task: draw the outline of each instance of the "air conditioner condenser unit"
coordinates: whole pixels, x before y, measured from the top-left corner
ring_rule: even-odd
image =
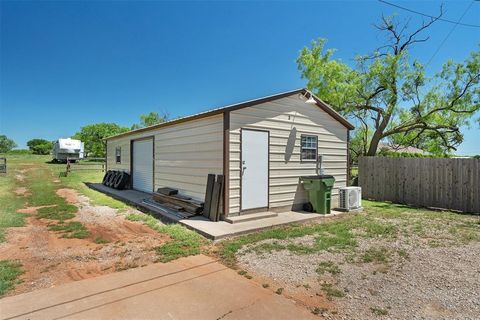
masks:
[[[357,210],[362,208],[361,205],[361,187],[355,187],[351,186],[353,187],[343,187],[339,189],[339,208],[346,211]]]

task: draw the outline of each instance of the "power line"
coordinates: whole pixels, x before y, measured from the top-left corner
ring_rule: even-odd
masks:
[[[426,65],[427,67],[440,50],[450,36],[454,31],[459,24],[460,26],[460,23],[463,18],[468,11],[471,7],[473,5],[474,1],[471,1],[469,5],[463,13],[457,23],[455,24],[447,35],[440,44],[436,50],[427,63]],[[382,0],[378,0],[380,1]]]
[[[413,13],[417,14],[434,19],[437,19],[441,21],[450,23],[455,24],[455,26],[459,25],[469,27],[473,27],[480,28],[480,25],[470,24],[464,23],[460,23],[460,21],[454,21],[442,18],[441,18],[420,12],[404,7],[398,5],[393,3],[388,2],[384,0],[377,0],[380,2],[400,9]],[[473,0],[472,3],[473,5]]]

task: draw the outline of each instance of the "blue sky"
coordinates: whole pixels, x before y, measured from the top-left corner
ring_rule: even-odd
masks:
[[[83,125],[98,122],[114,122],[127,126],[137,122],[140,114],[152,111],[166,111],[172,116],[187,115],[227,104],[305,86],[305,81],[300,78],[295,61],[301,48],[317,37],[328,38],[328,46],[339,49],[336,56],[350,63],[356,54],[369,52],[383,43],[383,38],[373,26],[382,13],[386,15],[397,13],[403,18],[412,17],[412,25],[421,20],[419,16],[373,1],[261,2],[163,2],[159,1],[143,2],[86,2],[63,1],[13,2],[1,1],[0,6],[0,132],[14,139],[23,148],[27,140],[38,137],[50,139],[71,136]],[[480,29],[458,26],[429,65],[428,72],[435,72],[447,58],[462,62],[472,50],[479,50]],[[428,32],[431,40],[415,47],[411,53],[424,62],[430,58],[454,25],[438,21]],[[471,130],[465,130],[465,141],[459,148],[458,154],[480,154],[480,128],[476,123]],[[395,1],[395,3],[426,13],[437,14],[441,1]],[[444,5],[446,19],[458,20],[471,1],[447,1]],[[463,19],[464,23],[480,24],[480,2],[475,2]]]

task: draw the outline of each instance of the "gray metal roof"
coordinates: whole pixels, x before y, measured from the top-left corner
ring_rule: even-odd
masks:
[[[133,130],[106,138],[106,140],[129,135],[157,129],[162,127],[195,120],[197,119],[220,114],[227,111],[231,111],[255,105],[279,99],[296,94],[300,93],[312,95],[312,96],[316,101],[318,106],[325,111],[342,124],[349,130],[353,129],[355,127],[329,105],[314,95],[308,90],[304,88],[297,89],[268,96],[229,105],[212,109],[191,115],[143,128]]]

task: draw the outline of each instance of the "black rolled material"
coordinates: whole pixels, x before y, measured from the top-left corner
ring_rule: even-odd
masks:
[[[106,184],[106,186],[111,187],[112,187],[113,184],[119,172],[117,171],[113,171],[113,172],[108,180]]]
[[[129,174],[125,173],[126,172],[121,172],[115,182],[113,186],[115,189],[119,189],[120,190],[124,189],[127,184],[129,180]]]
[[[110,177],[112,173],[112,170],[108,170],[105,174],[103,178],[102,183],[103,185],[107,185],[106,184]]]

